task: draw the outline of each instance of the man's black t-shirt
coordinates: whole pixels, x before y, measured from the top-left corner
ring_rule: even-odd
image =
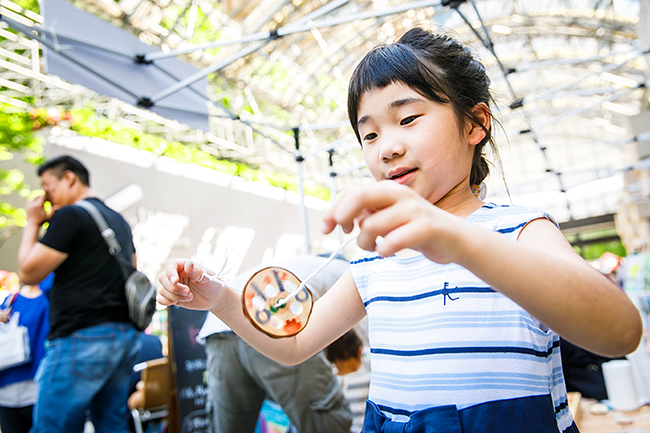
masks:
[[[41,243],[58,251],[67,253],[68,257],[56,270],[50,298],[50,325],[49,340],[65,337],[77,330],[108,322],[129,322],[123,277],[116,259],[111,256],[96,224],[87,211],[78,206],[70,205],[60,209],[51,217],[46,234],[40,239]],[[130,263],[134,249],[131,230],[127,222],[116,212],[109,208],[98,198],[87,199],[101,211],[109,226],[114,230],[123,253]]]

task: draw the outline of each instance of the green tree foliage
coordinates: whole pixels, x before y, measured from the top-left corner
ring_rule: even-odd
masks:
[[[0,161],[10,160],[20,155],[29,163],[37,165],[43,162],[41,143],[34,131],[46,127],[57,125],[70,128],[82,135],[99,138],[140,149],[185,163],[195,164],[248,180],[265,183],[291,191],[297,192],[296,179],[294,175],[262,171],[242,163],[218,159],[194,145],[171,141],[124,126],[97,115],[91,108],[77,109],[60,113],[34,109],[31,113],[15,112],[16,108],[0,104]],[[3,198],[13,193],[26,198],[33,192],[24,182],[24,175],[20,170],[0,168],[0,245],[27,223],[24,209],[16,207]],[[305,184],[305,194],[325,200],[329,200],[329,189],[311,184]]]
[[[38,164],[42,162],[42,147],[40,141],[33,131],[34,121],[33,117],[30,113],[20,112],[12,112],[12,107],[0,104],[0,161],[6,161],[21,156],[28,162],[32,164]],[[25,210],[12,205],[5,199],[11,194],[17,194],[22,197],[28,197],[31,192],[29,187],[24,182],[24,174],[18,169],[7,169],[0,167],[0,246],[13,234],[26,224],[26,217]]]
[[[574,247],[574,250],[583,257],[586,261],[596,260],[606,252],[611,252],[621,257],[626,257],[626,250],[621,241],[616,239],[616,241],[612,241],[590,244],[579,247]]]
[[[291,191],[296,192],[297,188],[296,177],[292,175],[258,170],[246,164],[232,161],[218,159],[208,153],[201,150],[197,145],[185,144],[174,141],[167,141],[159,137],[116,123],[97,115],[89,107],[70,111],[71,129],[82,135],[101,138],[110,141],[148,151],[158,155],[165,156],[184,163],[190,163],[222,172],[234,176],[242,177],[247,180],[265,183]],[[316,185],[306,183],[304,186],[306,195],[326,200],[330,200],[330,193],[329,189]],[[52,122],[38,118],[38,122],[47,124]]]
[[[37,0],[11,0],[15,3],[26,10],[29,10],[38,14],[40,10],[39,5],[39,1]]]

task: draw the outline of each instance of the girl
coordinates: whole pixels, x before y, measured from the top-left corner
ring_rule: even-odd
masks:
[[[352,260],[350,269],[315,305],[305,330],[290,339],[272,339],[256,331],[242,313],[240,294],[202,277],[203,269],[187,260],[169,261],[160,277],[159,303],[195,309],[209,309],[258,350],[283,363],[299,363],[333,342],[367,314],[371,357],[371,381],[363,432],[460,432],[537,433],[578,431],[568,410],[559,351],[559,335],[591,351],[614,357],[634,351],[641,338],[640,315],[626,295],[575,254],[549,215],[526,208],[483,203],[471,191],[488,173],[483,147],[491,141],[491,98],[485,69],[466,48],[453,39],[415,27],[394,44],[375,48],[360,62],[351,79],[347,104],[352,126],[362,146],[364,158],[377,184],[346,190],[324,217],[325,234],[340,224],[347,234],[359,224],[358,246],[369,252]]]

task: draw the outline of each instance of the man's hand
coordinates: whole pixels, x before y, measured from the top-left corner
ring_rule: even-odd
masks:
[[[0,322],[3,323],[7,323],[9,320],[11,314],[11,310],[10,308],[6,308],[8,309],[0,310]]]
[[[49,213],[45,211],[46,195],[40,195],[27,203],[26,208],[27,218],[28,222],[36,225],[39,227],[49,220],[59,207],[53,206]]]

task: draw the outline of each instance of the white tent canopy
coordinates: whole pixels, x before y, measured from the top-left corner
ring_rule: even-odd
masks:
[[[247,162],[265,169],[298,174],[308,180],[339,189],[368,181],[358,146],[346,120],[346,84],[354,66],[372,46],[392,41],[413,25],[422,24],[450,32],[473,48],[489,69],[497,99],[503,132],[498,137],[509,194],[496,168],[489,182],[488,200],[532,204],[553,213],[560,222],[614,213],[624,185],[623,174],[637,163],[636,145],[647,138],[647,130],[630,128],[630,122],[649,105],[645,85],[648,77],[646,59],[650,40],[639,20],[647,21],[647,0],[558,0],[542,2],[530,0],[415,1],[407,3],[390,1],[242,0],[216,3],[198,0],[76,0],[75,5],[132,34],[149,47],[142,53],[155,63],[178,58],[196,68],[162,91],[147,93],[148,98],[180,96],[182,86],[206,79],[210,111],[209,132],[204,134],[179,123],[164,125],[191,140],[199,141],[214,155]],[[10,11],[35,26],[48,27],[21,10]],[[133,111],[124,110],[130,122],[139,122]],[[11,18],[6,7],[3,16]]]

